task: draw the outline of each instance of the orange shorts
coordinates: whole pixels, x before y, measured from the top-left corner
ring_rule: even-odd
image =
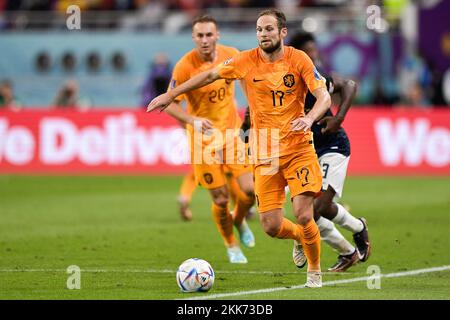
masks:
[[[252,173],[252,167],[249,163],[249,159],[246,153],[246,149],[236,147],[236,140],[240,138],[236,136],[233,140],[234,147],[230,149],[225,146],[217,152],[212,151],[213,157],[218,161],[209,161],[209,163],[193,163],[194,171],[197,183],[200,183],[205,189],[214,189],[227,184],[226,175],[231,175],[236,178],[245,173]],[[227,156],[227,151],[231,152],[228,160]],[[191,154],[191,159],[193,159],[193,154]]]
[[[195,164],[194,167],[195,176],[198,183],[200,183],[204,188],[209,189],[214,189],[222,186],[226,184],[227,182],[225,174],[230,172],[232,176],[237,177],[247,172],[251,173],[252,171],[251,166],[239,164],[240,165],[234,164]]]
[[[305,153],[301,154],[291,154],[279,157],[279,162],[277,167],[270,164],[258,163],[255,167],[254,171],[256,200],[259,212],[263,213],[274,209],[283,208],[285,200],[285,186],[288,185],[290,190],[291,200],[295,196],[307,192],[320,193],[322,185],[322,175],[317,156],[313,147],[305,147]]]

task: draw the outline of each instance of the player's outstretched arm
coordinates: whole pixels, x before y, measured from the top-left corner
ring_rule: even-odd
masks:
[[[329,92],[324,88],[318,88],[311,93],[316,97],[316,101],[313,107],[306,116],[296,119],[291,122],[291,129],[294,131],[306,131],[311,128],[312,124],[318,119],[330,108],[331,104],[331,98]]]
[[[320,125],[324,124],[325,126],[322,130],[323,134],[337,132],[342,124],[349,109],[350,108],[357,91],[357,84],[353,80],[347,79],[342,78],[334,74],[332,78],[334,86],[334,92],[339,93],[340,95],[340,105],[338,106],[338,110],[335,116],[325,117],[318,122]]]
[[[173,102],[176,97],[182,94],[209,84],[215,81],[220,78],[218,71],[215,67],[213,69],[202,72],[171,90],[153,99],[149,104],[147,108],[147,112],[150,112],[156,109],[164,110],[169,104]]]

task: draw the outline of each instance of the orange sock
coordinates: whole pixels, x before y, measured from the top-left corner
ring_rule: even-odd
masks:
[[[301,240],[301,236],[299,228],[299,226],[288,219],[284,217],[279,231],[276,237],[282,239],[291,239],[296,240],[300,242]]]
[[[301,236],[301,242],[306,256],[308,261],[308,271],[321,271],[320,264],[320,233],[317,225],[313,218],[304,226],[298,225]]]
[[[214,220],[216,224],[217,228],[223,239],[226,246],[228,247],[233,246],[237,243],[233,233],[233,220],[228,207],[224,208],[218,206],[213,202],[211,208]]]
[[[195,179],[195,176],[193,171],[191,170],[189,173],[184,176],[183,180],[181,185],[179,194],[185,199],[190,202],[192,195],[195,190],[197,186]]]
[[[236,178],[232,176],[227,176],[227,184],[229,189],[230,197],[230,198],[235,206],[236,206],[237,202],[238,192],[242,192],[240,189],[239,185]]]
[[[239,196],[236,205],[234,209],[234,224],[238,226],[240,226],[242,223],[248,212],[255,202],[254,197],[250,197],[245,194],[242,191],[242,195]]]

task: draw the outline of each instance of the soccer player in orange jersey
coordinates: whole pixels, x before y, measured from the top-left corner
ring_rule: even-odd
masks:
[[[314,139],[314,145],[323,174],[322,194],[314,199],[314,217],[320,231],[321,239],[328,244],[339,253],[338,260],[328,271],[335,272],[343,272],[360,261],[368,261],[371,251],[366,219],[353,217],[346,206],[335,201],[341,198],[348,164],[350,157],[350,142],[345,131],[341,126],[356,94],[357,85],[354,81],[340,77],[335,74],[331,75],[321,73],[326,80],[326,85],[330,94],[337,94],[341,97],[335,116],[329,109],[319,121],[315,122],[311,128]],[[290,38],[289,45],[306,53],[316,65],[321,64],[314,36],[309,33],[299,32]],[[300,243],[293,251],[293,259],[298,268],[302,268],[307,262]],[[351,244],[344,237],[337,229],[334,223],[352,232],[356,248]],[[241,137],[246,138],[245,132],[251,127],[249,109],[247,108],[242,126]],[[309,91],[305,99],[305,111],[307,114],[315,102],[315,98]]]
[[[330,108],[331,99],[325,85],[325,80],[315,68],[310,58],[302,51],[283,45],[287,34],[287,27],[285,15],[277,9],[269,9],[260,13],[256,25],[256,33],[259,47],[254,49],[242,52],[215,68],[205,71],[167,93],[153,99],[146,110],[149,112],[157,108],[164,109],[179,95],[223,79],[241,79],[249,102],[252,130],[250,141],[255,164],[254,170],[256,199],[263,228],[268,235],[283,239],[292,239],[302,243],[308,262],[307,280],[305,286],[315,288],[323,286],[320,265],[320,237],[318,228],[313,218],[313,197],[320,191],[322,183],[322,175],[314,148],[311,125]],[[294,214],[296,218],[296,224],[285,218],[283,212],[286,185],[290,187]],[[304,102],[308,89],[316,98],[316,103],[306,116],[304,110]]]
[[[228,258],[231,263],[247,263],[247,259],[243,253],[233,233],[233,224],[238,229],[241,242],[248,247],[254,247],[255,239],[245,219],[247,213],[254,203],[254,188],[252,171],[249,165],[225,162],[224,157],[229,156],[224,147],[230,141],[225,139],[221,140],[217,137],[229,131],[236,132],[230,143],[235,144],[239,139],[238,131],[241,125],[241,121],[236,107],[234,93],[234,80],[221,80],[199,89],[191,91],[172,99],[171,104],[166,110],[167,113],[186,125],[191,148],[191,155],[196,181],[209,191],[212,199],[212,211],[214,220],[227,248]],[[217,44],[219,33],[216,22],[211,16],[200,16],[192,22],[192,38],[196,47],[181,58],[174,68],[171,82],[169,86],[169,92],[176,91],[178,87],[201,72],[212,69],[238,53],[237,49]],[[236,179],[242,191],[238,195],[232,217],[230,213],[229,202],[230,198],[224,171],[226,167]],[[187,112],[184,111],[178,103],[183,99],[187,101]],[[215,150],[213,156],[204,158],[205,151]]]

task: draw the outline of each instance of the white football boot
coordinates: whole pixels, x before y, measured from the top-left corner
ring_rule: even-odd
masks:
[[[293,253],[292,253],[294,264],[299,268],[303,268],[306,264],[307,263],[307,259],[304,253],[304,251],[302,245],[298,241],[294,240],[294,242]]]
[[[322,279],[321,272],[307,272],[307,280],[305,284],[305,287],[310,288],[321,288],[322,286]]]

